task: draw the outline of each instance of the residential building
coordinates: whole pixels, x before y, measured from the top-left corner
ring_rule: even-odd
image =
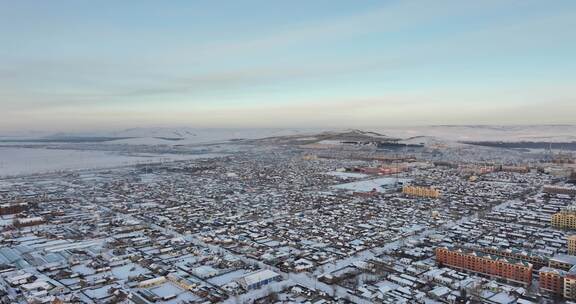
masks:
[[[513,282],[529,285],[531,285],[533,265],[523,261],[487,254],[477,251],[453,248],[440,247],[436,249],[436,259],[438,264],[458,269],[500,278]]]
[[[546,193],[551,194],[561,194],[565,195],[576,196],[576,188],[570,187],[564,187],[548,185],[543,187],[543,191]]]
[[[562,228],[575,229],[576,227],[576,207],[574,206],[570,206],[565,209],[559,212],[554,214],[551,219],[551,225],[557,228]]]
[[[576,255],[576,235],[572,235],[567,237],[568,251],[569,254],[572,255]]]
[[[403,193],[408,195],[411,196],[423,197],[436,198],[440,197],[440,191],[431,187],[409,186],[404,186],[402,190]]]
[[[567,274],[564,279],[564,297],[568,299],[576,299],[576,274],[573,273]]]
[[[502,249],[494,247],[480,247],[473,249],[487,254],[508,258],[510,258],[527,262],[533,265],[533,266],[536,271],[542,267],[548,266],[549,262],[548,259],[542,256],[525,251],[512,249]]]
[[[567,272],[558,269],[547,267],[542,267],[539,272],[539,290],[557,295],[563,295],[564,291],[564,277],[566,276]]]
[[[557,254],[549,260],[549,267],[559,269],[566,271],[570,271],[576,264],[576,256],[569,255]]]

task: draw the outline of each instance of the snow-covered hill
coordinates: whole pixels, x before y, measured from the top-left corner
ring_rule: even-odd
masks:
[[[193,128],[188,127],[174,128],[162,127],[140,128],[133,128],[115,131],[103,132],[65,133],[27,132],[21,132],[17,134],[6,134],[0,136],[0,140],[10,139],[85,138],[107,138],[101,144],[156,145],[183,145],[216,143],[244,139],[256,139],[289,136],[313,136],[327,132],[340,133],[352,132],[377,137],[383,137],[404,139],[410,142],[435,142],[482,141],[534,141],[557,142],[569,142],[576,141],[576,125],[536,125],[514,126],[476,125],[465,125],[461,126],[432,126],[367,128],[360,130],[343,129],[337,130],[302,128]]]
[[[434,126],[377,128],[373,130],[385,134],[389,136],[401,138],[424,137],[432,138],[438,140],[451,142],[460,141],[508,141],[512,142],[527,141],[566,142],[576,141],[576,125],[537,125],[515,126],[509,126],[467,125],[462,126]],[[422,138],[423,141],[431,139]]]
[[[124,139],[112,141],[109,143],[142,144],[156,144],[179,145],[226,142],[226,141],[246,139],[258,139],[262,138],[312,134],[322,131],[315,129],[220,129],[189,128],[133,128],[107,134],[112,137],[119,137]]]

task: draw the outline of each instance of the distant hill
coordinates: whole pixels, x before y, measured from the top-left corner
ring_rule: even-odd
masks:
[[[536,142],[569,142],[576,141],[576,125],[516,125],[512,126],[492,125],[460,125],[456,126],[446,125],[438,125],[436,126],[400,127],[377,128],[372,130],[394,137],[405,138],[412,138],[422,136],[433,138],[439,140],[452,142],[465,141],[492,141],[525,142],[529,141]]]
[[[257,140],[271,140],[284,138],[283,140],[296,140],[312,142],[319,140],[334,140],[369,141],[373,140],[400,141],[406,144],[439,143],[443,142],[452,143],[478,141],[533,142],[576,142],[576,125],[536,125],[514,126],[484,125],[436,125],[438,126],[394,127],[331,130],[312,128],[201,128],[181,127],[177,128],[159,127],[134,128],[105,132],[62,133],[32,132],[21,132],[0,136],[0,142],[21,142],[26,141],[42,143],[47,142],[100,142],[104,144],[155,145],[181,145],[215,143],[230,141]]]

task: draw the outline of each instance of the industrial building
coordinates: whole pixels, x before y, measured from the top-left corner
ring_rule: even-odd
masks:
[[[436,249],[436,260],[439,265],[443,265],[462,270],[487,275],[491,277],[497,277],[509,281],[529,285],[531,285],[533,265],[523,261],[486,254],[478,251],[466,250],[459,248],[452,248],[440,247]]]

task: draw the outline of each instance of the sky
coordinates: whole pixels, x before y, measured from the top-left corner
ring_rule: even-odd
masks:
[[[235,127],[363,127],[450,124],[576,124],[576,0],[536,1],[532,0],[432,1],[295,0],[287,1],[254,0],[166,1],[59,1],[0,0],[0,131],[31,129],[69,131],[95,129],[152,126]]]

